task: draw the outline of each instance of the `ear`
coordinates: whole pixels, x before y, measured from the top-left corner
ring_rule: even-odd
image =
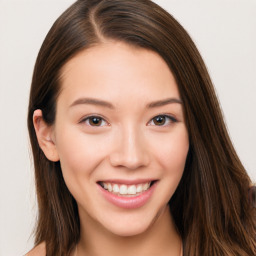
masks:
[[[42,111],[38,109],[34,111],[33,117],[33,121],[34,127],[39,145],[42,150],[47,158],[51,161],[55,162],[59,161],[59,157],[56,146],[54,141],[53,126],[48,125],[44,120],[43,118]]]

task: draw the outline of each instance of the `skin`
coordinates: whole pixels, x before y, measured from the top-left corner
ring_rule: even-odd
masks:
[[[60,161],[64,178],[67,186],[77,202],[81,224],[81,238],[77,248],[77,255],[132,255],[180,255],[181,245],[180,238],[175,229],[171,214],[167,205],[178,185],[182,176],[189,146],[189,140],[184,118],[182,105],[177,85],[171,72],[164,60],[155,52],[140,48],[136,48],[120,42],[109,41],[83,51],[78,54],[65,64],[62,70],[61,81],[62,90],[57,102],[56,120],[54,126],[49,126],[43,121],[41,109],[34,112],[34,124],[40,146],[49,160],[54,161]],[[148,179],[157,181],[154,192],[147,203],[141,207],[133,209],[125,209],[114,205],[105,199],[99,191],[98,181],[103,181],[110,179],[120,179],[127,180]],[[98,127],[91,121],[90,116],[98,116]],[[160,115],[166,115],[160,123],[155,117]],[[105,101],[104,105],[95,103],[95,100]],[[161,100],[162,104],[153,104]],[[95,99],[89,101],[83,98]],[[167,99],[172,101],[162,102]]]

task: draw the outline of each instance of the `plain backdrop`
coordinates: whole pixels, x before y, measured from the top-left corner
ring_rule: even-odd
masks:
[[[55,20],[73,1],[69,0],[0,0],[0,256],[11,256],[24,255],[33,245],[32,231],[36,214],[36,208],[32,164],[30,159],[28,135],[26,125],[26,120],[29,90],[34,63],[39,49],[46,34]],[[252,180],[256,181],[256,159],[255,155],[256,133],[256,117],[255,113],[256,107],[256,85],[255,81],[256,69],[256,1],[242,0],[161,0],[155,1],[169,11],[185,28],[194,40],[205,61],[215,86],[223,111],[230,135],[237,151]]]

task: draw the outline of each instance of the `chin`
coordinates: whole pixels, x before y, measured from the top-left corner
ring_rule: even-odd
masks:
[[[143,233],[147,230],[149,226],[137,226],[123,225],[120,227],[116,227],[116,226],[112,228],[108,228],[108,230],[112,233],[117,236],[124,237],[130,237],[139,235]]]
[[[106,230],[107,230],[113,234],[119,236],[123,237],[127,237],[136,236],[142,234],[148,230],[152,226],[155,221],[157,217],[158,216],[152,215],[147,215],[146,217],[144,213],[142,217],[140,213],[138,216],[131,214],[132,215],[128,215],[124,216],[124,215],[117,217],[114,216],[110,219],[113,220],[109,222],[109,219],[102,222],[102,224]]]

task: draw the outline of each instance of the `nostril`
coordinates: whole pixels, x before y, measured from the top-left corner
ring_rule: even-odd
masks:
[[[147,148],[142,136],[141,135],[136,133],[137,132],[131,129],[130,129],[127,131],[122,131],[121,137],[118,137],[118,141],[116,142],[115,147],[111,150],[113,150],[109,155],[109,159],[112,166],[117,167],[124,167],[131,170],[135,170],[148,165],[150,161],[149,152],[148,148]]]
[[[110,162],[112,166],[119,167],[125,167],[126,169],[135,170],[140,168],[144,166],[144,167],[148,165],[148,161],[146,160],[144,156],[135,156],[131,157],[131,156],[120,153],[116,153],[118,154],[112,154],[110,157]]]

